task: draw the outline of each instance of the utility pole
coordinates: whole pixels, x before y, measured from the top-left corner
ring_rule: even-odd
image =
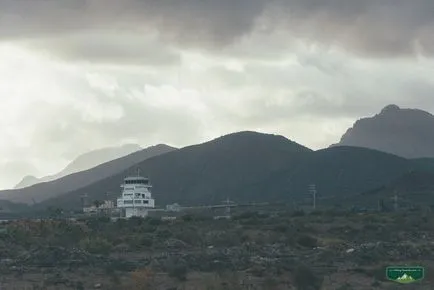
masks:
[[[315,211],[316,207],[316,195],[317,193],[316,186],[315,184],[311,184],[310,186],[309,184],[309,194],[312,195],[313,203],[313,208]]]
[[[85,193],[81,195],[82,208],[84,212],[84,209],[87,205],[87,193]]]
[[[115,204],[114,201],[110,200],[109,201],[108,195],[111,194],[115,194],[112,192],[107,191],[106,194],[107,201],[107,205],[109,209],[109,214],[111,218],[113,213],[113,208]]]
[[[104,203],[106,208],[105,209],[105,214],[110,214],[110,206],[108,196],[109,193],[107,192],[105,192],[105,201]],[[111,217],[111,215],[108,216]]]
[[[398,196],[395,192],[394,198],[393,196],[394,202],[394,210],[397,211],[398,209]]]
[[[231,214],[230,205],[231,202],[228,197],[225,202],[224,200],[224,202],[226,205],[226,211],[225,209],[226,213],[226,216],[229,217],[230,217]]]

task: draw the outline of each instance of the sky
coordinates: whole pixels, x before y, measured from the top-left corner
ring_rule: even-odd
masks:
[[[313,149],[323,148],[339,141],[342,135],[357,119],[379,113],[384,106],[391,104],[434,112],[434,0],[199,0],[0,0],[0,188],[11,188],[26,175],[41,177],[58,172],[75,157],[90,150],[135,142],[144,147],[161,143],[179,147],[202,142],[236,131],[249,130],[279,134]]]

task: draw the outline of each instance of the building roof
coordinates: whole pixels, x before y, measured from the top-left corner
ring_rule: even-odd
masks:
[[[142,180],[149,180],[149,178],[141,177],[142,176],[138,176],[134,177],[127,177],[123,180],[125,181],[129,181]]]

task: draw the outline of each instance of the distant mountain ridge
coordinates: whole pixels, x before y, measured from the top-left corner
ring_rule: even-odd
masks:
[[[55,180],[39,183],[25,188],[9,190],[4,190],[0,191],[0,200],[7,200],[16,203],[25,203],[30,204],[34,202],[38,203],[43,201],[89,185],[119,173],[141,161],[176,150],[176,148],[163,144],[149,147],[120,158],[106,162],[90,169],[74,173]]]
[[[426,111],[415,109],[403,109],[395,105],[388,105],[378,114],[372,117],[364,118],[357,121],[342,137],[339,143],[331,146],[349,146],[364,147],[390,153],[399,156],[407,158],[413,158],[434,157],[434,116]]]
[[[119,186],[125,177],[134,173],[137,168],[141,169],[142,174],[149,177],[153,185],[153,193],[159,206],[169,203],[177,202],[181,204],[202,204],[219,203],[228,198],[240,200],[258,200],[272,196],[263,190],[263,186],[273,175],[296,167],[312,150],[282,136],[246,131],[226,135],[201,144],[186,147],[158,156],[140,162],[122,172],[84,187],[42,202],[38,207],[44,208],[52,205],[66,207],[80,206],[80,196],[84,193],[88,193],[89,199],[105,199],[104,192],[120,192]]]
[[[72,174],[54,181],[42,183],[24,189],[5,191],[0,191],[0,199],[31,204],[34,198],[36,203],[31,208],[35,210],[43,210],[50,206],[60,207],[66,209],[80,209],[82,195],[87,194],[89,200],[104,200],[108,191],[113,194],[109,199],[115,199],[120,192],[119,186],[125,177],[136,173],[140,167],[142,175],[150,178],[153,186],[152,191],[158,208],[175,202],[184,205],[199,205],[220,203],[228,198],[238,203],[259,202],[280,202],[294,204],[309,203],[307,194],[309,185],[315,184],[317,188],[317,203],[321,205],[367,203],[376,204],[381,196],[388,195],[396,188],[400,188],[411,195],[413,191],[421,192],[421,184],[429,189],[434,171],[434,159],[427,158],[417,159],[407,159],[396,155],[362,147],[340,146],[314,151],[282,136],[246,131],[229,134],[204,143],[177,149],[164,145],[152,147],[103,164],[92,169]],[[419,200],[430,199],[430,192],[423,192]],[[378,189],[387,189],[374,194],[363,194]],[[413,172],[421,172],[420,176],[408,175]],[[404,179],[404,186],[395,186],[403,183]]]
[[[58,173],[53,175],[40,178],[37,178],[33,176],[25,176],[13,189],[18,189],[23,188],[42,182],[46,182],[58,179],[63,177],[74,173],[92,168],[106,162],[119,158],[138,151],[143,149],[139,145],[135,144],[127,144],[117,147],[110,147],[94,150],[83,154],[79,156],[75,159],[62,170]]]
[[[318,192],[318,202],[322,203],[329,199],[339,200],[344,197],[351,198],[361,193],[381,186],[419,167],[419,163],[395,155],[365,148],[342,146],[313,151],[282,136],[252,132],[239,132],[220,137],[201,144],[190,146],[142,161],[119,173],[84,187],[60,195],[36,205],[36,208],[44,209],[49,206],[57,206],[65,208],[80,208],[80,195],[87,192],[90,200],[105,199],[104,192],[119,192],[119,186],[125,176],[134,174],[137,167],[141,169],[142,174],[149,177],[153,185],[153,193],[157,206],[164,206],[175,202],[184,205],[218,204],[227,198],[239,203],[258,202],[280,202],[293,203],[306,202],[309,184],[316,184]],[[424,161],[426,168],[431,166],[428,161]]]

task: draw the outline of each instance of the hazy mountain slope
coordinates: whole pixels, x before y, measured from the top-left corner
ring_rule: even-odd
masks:
[[[54,175],[38,178],[32,176],[28,176],[24,177],[22,181],[18,183],[15,187],[15,189],[22,188],[36,184],[42,182],[52,181],[57,179],[74,173],[92,168],[106,162],[116,159],[141,150],[142,149],[139,145],[133,144],[128,144],[118,147],[112,147],[95,150],[81,155],[74,160],[66,167],[60,172]]]
[[[37,184],[26,188],[0,191],[0,199],[5,199],[14,202],[32,203],[32,199],[38,202],[72,191],[116,174],[137,163],[155,156],[176,150],[175,148],[165,145],[159,145],[150,147],[128,155],[102,164],[90,169],[71,174],[56,180]]]
[[[30,186],[41,182],[48,181],[50,177],[49,176],[47,177],[38,178],[34,176],[30,175],[28,175],[24,177],[23,178],[17,185],[15,185],[14,189],[18,189]]]
[[[11,212],[27,210],[29,205],[17,203],[13,203],[7,200],[0,200],[0,220],[3,214],[7,214]]]
[[[372,117],[360,119],[342,137],[339,143],[334,145],[345,146],[356,146],[374,149],[390,153],[407,158],[434,157],[434,116],[427,112],[415,109],[402,109],[395,105],[388,105],[380,113]]]
[[[80,205],[80,194],[87,192],[91,199],[102,199],[107,191],[120,191],[119,185],[127,174],[134,174],[137,167],[141,168],[143,175],[149,176],[154,187],[153,192],[159,206],[175,202],[182,204],[210,204],[220,202],[228,197],[237,201],[252,200],[266,200],[268,192],[262,190],[260,186],[274,174],[292,168],[296,168],[305,157],[314,151],[280,136],[250,132],[241,132],[224,136],[205,143],[180,149],[170,153],[145,160],[128,170],[96,183],[45,202],[39,206],[44,207],[52,205],[67,207]]]

